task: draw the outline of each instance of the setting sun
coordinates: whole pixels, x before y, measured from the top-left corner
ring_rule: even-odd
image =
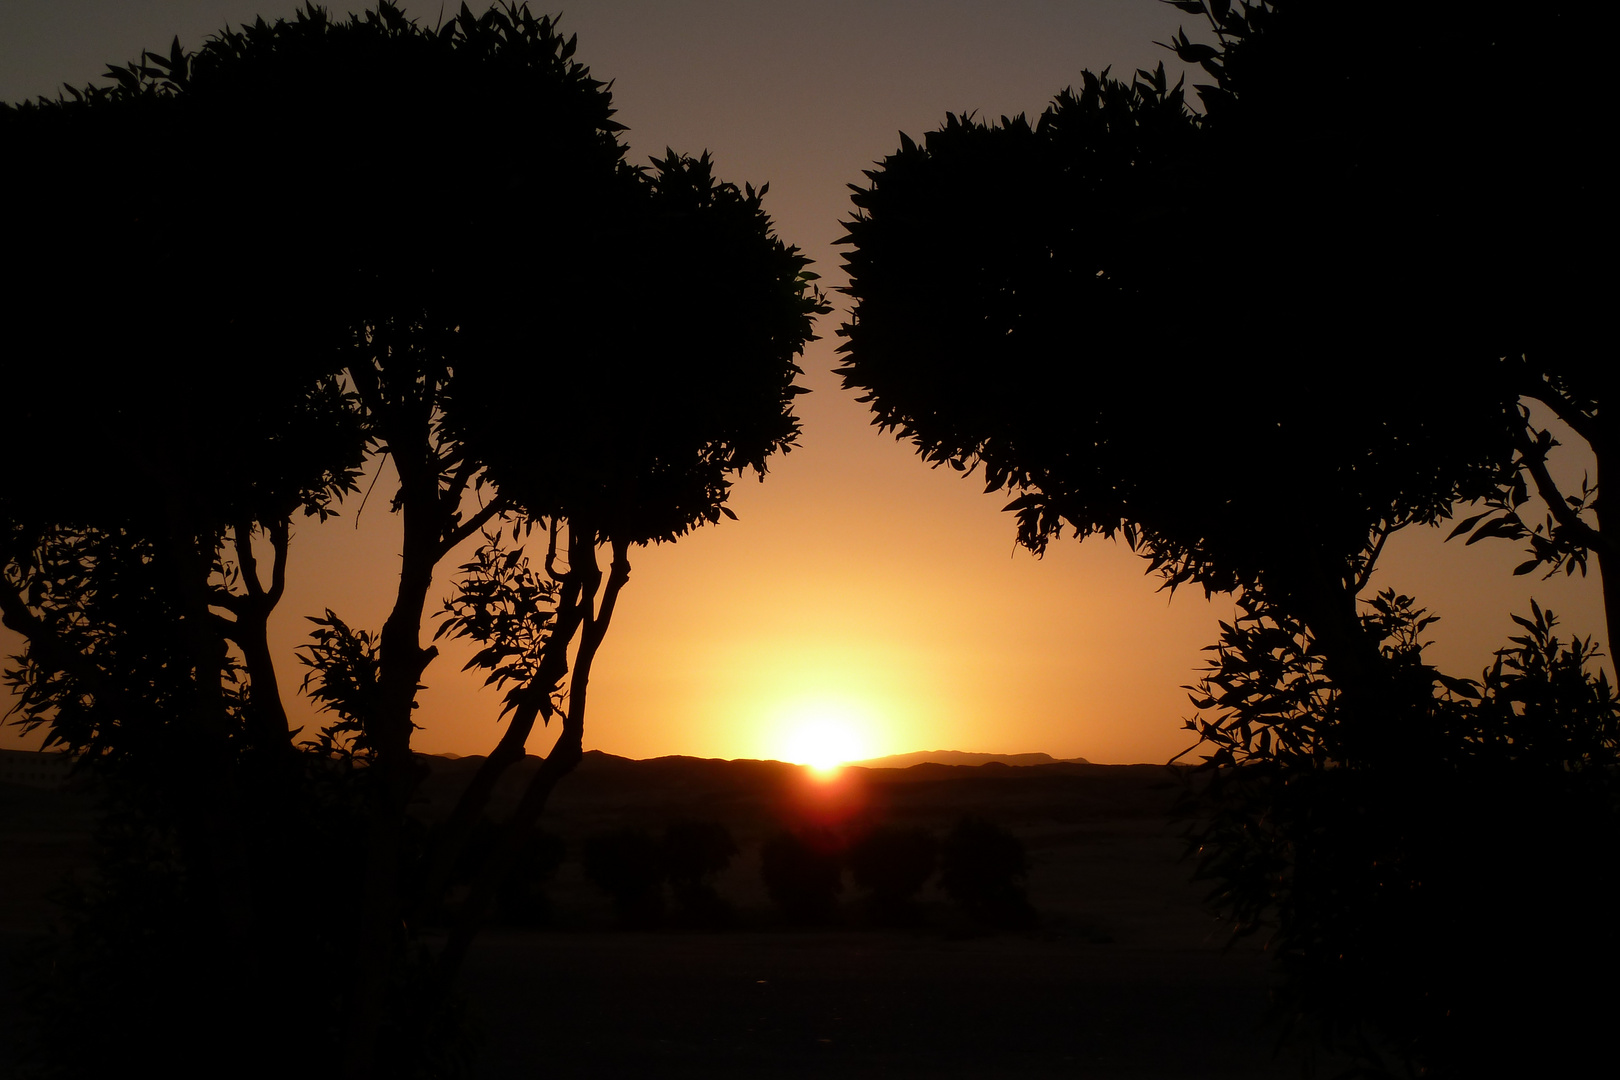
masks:
[[[847,762],[869,756],[869,725],[857,709],[847,706],[819,703],[795,708],[784,717],[778,728],[782,759],[808,765],[820,772],[830,772]]]

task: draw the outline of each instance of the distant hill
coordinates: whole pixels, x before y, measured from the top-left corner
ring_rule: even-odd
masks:
[[[907,768],[920,764],[934,764],[972,766],[999,764],[1014,766],[1031,766],[1059,763],[1091,764],[1085,758],[1056,759],[1044,753],[1001,754],[979,753],[944,750],[914,752],[853,762],[848,764],[868,768]]]

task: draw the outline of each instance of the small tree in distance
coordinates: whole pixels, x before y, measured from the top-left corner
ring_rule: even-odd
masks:
[[[941,845],[941,887],[971,918],[986,925],[1009,929],[1027,929],[1038,921],[1023,886],[1028,874],[1028,858],[1023,844],[1007,829],[984,818],[968,816],[958,821]]]
[[[878,826],[867,832],[851,845],[847,859],[855,884],[869,894],[876,919],[882,923],[901,924],[917,919],[914,897],[934,875],[938,866],[939,845],[931,832],[921,828],[906,829],[893,826]]]
[[[670,825],[663,836],[663,853],[667,876],[676,905],[683,916],[698,923],[723,924],[730,919],[730,908],[715,890],[715,878],[726,870],[738,853],[738,848],[729,830],[721,823],[709,821],[683,821]]]
[[[761,875],[770,897],[792,922],[807,924],[823,923],[831,918],[843,886],[843,861],[839,843],[832,835],[820,832],[805,833],[784,829],[766,838],[761,847]]]
[[[593,836],[587,839],[581,858],[587,878],[611,897],[621,923],[631,927],[649,927],[659,922],[664,908],[663,884],[666,874],[664,852],[654,838],[644,830],[624,829]]]

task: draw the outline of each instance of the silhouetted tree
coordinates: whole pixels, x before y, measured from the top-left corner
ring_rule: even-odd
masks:
[[[1535,424],[1527,403],[1508,419],[1514,454],[1512,469],[1482,500],[1485,509],[1458,522],[1448,538],[1468,534],[1467,544],[1494,536],[1527,543],[1529,558],[1514,569],[1517,576],[1545,568],[1549,578],[1560,572],[1586,574],[1591,556],[1598,562],[1609,642],[1620,641],[1620,564],[1599,497],[1603,476],[1615,474],[1613,422],[1601,411],[1601,398],[1612,391],[1613,375],[1602,363],[1575,369],[1549,369],[1521,357],[1507,361],[1508,380],[1523,401],[1542,405],[1576,434],[1597,461],[1597,476],[1583,475],[1579,491],[1569,490],[1556,479],[1548,463],[1549,452],[1559,445],[1551,431]],[[1525,516],[1532,492],[1541,498],[1542,521],[1526,522]]]
[[[1578,1063],[1599,1049],[1608,995],[1592,993],[1582,973],[1619,955],[1620,938],[1606,903],[1619,883],[1620,826],[1613,775],[1620,762],[1620,705],[1603,673],[1593,674],[1591,641],[1559,639],[1553,616],[1537,607],[1478,682],[1453,680],[1436,696],[1434,670],[1423,663],[1421,634],[1434,621],[1409,599],[1386,591],[1375,598],[1365,618],[1406,692],[1391,695],[1385,713],[1344,717],[1344,694],[1322,674],[1322,657],[1302,623],[1247,593],[1194,697],[1204,715],[1192,726],[1222,768],[1206,771],[1207,787],[1188,806],[1200,814],[1189,835],[1214,902],[1241,934],[1269,930],[1269,945],[1289,974],[1283,1003],[1290,1022],[1383,1067],[1401,1060],[1443,1077],[1532,1072],[1549,1062]],[[1402,756],[1369,764],[1344,739],[1346,727],[1371,722],[1401,743]]]
[[[934,874],[938,865],[939,844],[931,833],[921,828],[906,829],[893,826],[878,826],[859,838],[850,848],[848,861],[855,884],[869,894],[876,917],[882,922],[893,923],[905,922],[914,917],[913,902],[916,895]]]
[[[582,856],[586,877],[611,896],[620,919],[627,925],[646,926],[654,924],[662,915],[664,904],[663,887],[666,871],[664,853],[658,842],[644,830],[625,829],[593,836],[587,840]]]
[[[545,890],[565,858],[566,849],[561,837],[538,829],[531,832],[517,861],[501,886],[490,917],[501,922],[520,925],[543,925],[551,919],[551,904]],[[469,888],[500,841],[502,831],[498,823],[486,817],[478,825],[464,847],[451,882],[452,888]],[[442,908],[434,914],[440,918],[450,914],[448,909]]]
[[[1584,568],[1587,552],[1606,552],[1596,489],[1561,492],[1544,469],[1547,444],[1520,401],[1541,401],[1594,447],[1601,482],[1614,441],[1600,403],[1614,376],[1603,362],[1602,295],[1581,251],[1597,202],[1603,93],[1596,68],[1564,59],[1585,13],[1572,5],[1411,6],[1379,14],[1376,31],[1334,4],[1189,0],[1176,6],[1209,22],[1210,44],[1179,33],[1168,47],[1208,77],[1195,112],[1160,68],[1125,82],[1089,73],[1036,121],[956,118],[883,161],[855,197],[843,379],[930,462],[983,473],[988,490],[1009,490],[1021,541],[1037,552],[1062,531],[1124,537],[1169,584],[1237,591],[1244,618],[1223,630],[1222,648],[1244,658],[1243,696],[1226,700],[1235,671],[1215,671],[1197,700],[1230,709],[1221,723],[1199,720],[1212,780],[1203,864],[1244,927],[1262,910],[1286,925],[1291,956],[1316,972],[1293,982],[1306,1017],[1357,1037],[1388,1040],[1428,1072],[1468,1071],[1434,1004],[1524,999],[1509,974],[1464,963],[1478,985],[1461,990],[1442,964],[1392,963],[1419,936],[1460,949],[1445,911],[1410,895],[1458,897],[1478,879],[1457,862],[1430,856],[1459,819],[1498,825],[1492,787],[1537,791],[1549,830],[1564,812],[1589,814],[1576,831],[1592,842],[1581,868],[1545,878],[1551,897],[1602,895],[1615,847],[1608,773],[1560,750],[1552,766],[1501,747],[1522,744],[1522,726],[1479,700],[1518,701],[1422,664],[1410,602],[1364,598],[1387,538],[1401,528],[1444,521],[1458,502],[1484,498],[1486,513],[1457,529],[1532,540],[1532,560],[1520,568]],[[1555,108],[1510,77],[1454,78],[1460,63],[1485,73],[1567,73]],[[1509,830],[1497,869],[1529,881],[1547,869],[1520,832]],[[1372,950],[1384,959],[1356,967],[1349,996],[1321,995],[1338,950]],[[1603,744],[1602,706],[1566,710],[1587,745]],[[1532,489],[1549,499],[1549,521],[1536,533],[1518,517]],[[1583,921],[1584,946],[1612,956],[1612,936]],[[1542,948],[1540,974],[1556,983],[1574,972]],[[1306,741],[1285,720],[1296,707],[1314,718]],[[1397,947],[1357,927],[1406,927]],[[1594,655],[1582,645],[1559,668],[1578,672]],[[1574,1025],[1558,1051],[1601,1027]],[[1532,1038],[1517,1038],[1514,1053],[1547,1049]],[[1382,785],[1403,793],[1375,807]],[[1594,704],[1606,691],[1568,691]],[[1448,86],[1469,105],[1445,105]]]
[[[1331,6],[1217,4],[1218,44],[1174,43],[1184,61],[1211,69],[1198,114],[1160,69],[1124,82],[1086,72],[1080,93],[1064,92],[1034,125],[1019,117],[991,125],[958,116],[885,160],[856,195],[847,262],[855,308],[844,334],[845,385],[867,392],[877,423],[913,441],[928,462],[984,471],[986,487],[1014,492],[1020,539],[1037,551],[1062,530],[1123,537],[1172,582],[1222,591],[1264,582],[1273,599],[1305,617],[1347,689],[1376,664],[1377,647],[1360,632],[1355,602],[1390,531],[1447,518],[1455,501],[1488,496],[1512,473],[1523,363],[1546,364],[1595,402],[1596,284],[1579,269],[1580,220],[1594,200],[1593,93],[1551,114],[1498,80],[1474,85],[1480,108],[1449,111],[1441,124],[1406,93],[1452,55],[1486,59],[1492,71],[1555,68],[1570,15],[1555,4],[1529,18],[1508,5],[1475,6],[1465,21],[1440,8],[1401,12],[1398,27],[1372,47]],[[979,193],[1012,188],[1018,195],[985,208]],[[1208,270],[1180,270],[1176,255]]]
[[[973,919],[989,925],[1015,929],[1028,928],[1036,921],[1024,888],[1028,873],[1028,858],[1022,842],[1004,827],[983,818],[968,816],[960,819],[945,839],[941,848],[941,886]]]
[[[665,832],[663,839],[663,856],[666,873],[676,905],[686,917],[700,922],[723,923],[729,916],[729,908],[716,891],[713,879],[726,870],[738,853],[738,848],[729,830],[721,823],[709,821],[686,821],[673,824]]]
[[[8,296],[5,455],[18,479],[0,495],[0,617],[28,641],[15,673],[26,726],[48,725],[51,742],[85,755],[157,829],[183,867],[189,915],[174,931],[218,941],[188,996],[231,1044],[294,1047],[272,1035],[291,985],[319,1016],[348,1076],[423,1069],[421,1000],[440,1001],[475,929],[524,855],[549,792],[579,759],[589,676],[637,544],[674,539],[724,513],[729,480],[794,442],[795,360],[822,305],[802,257],[774,237],[758,191],[716,181],[707,156],[627,166],[609,98],[550,20],[511,5],[421,28],[388,3],[345,21],[311,5],[290,19],[223,32],[193,55],[178,48],[111,71],[112,85],[0,110],[0,142],[8,161],[0,196],[16,213],[1,282]],[[399,589],[383,626],[372,631],[326,611],[306,652],[308,693],[335,718],[313,746],[294,743],[263,629],[283,593],[295,518],[326,515],[356,484],[363,458],[398,475],[390,502],[402,525]],[[487,542],[465,567],[440,632],[472,638],[491,681],[504,689],[508,728],[429,851],[422,851],[404,812],[421,772],[410,748],[415,699],[436,650],[420,642],[422,616],[438,563],[481,531]],[[413,971],[408,929],[443,895],[500,774],[521,757],[536,717],[564,729],[489,854],[431,971]],[[318,858],[341,835],[346,873],[328,879]],[[545,560],[531,567],[520,543],[540,529]],[[332,834],[321,823],[340,805],[352,826]]]
[[[820,923],[830,919],[843,886],[841,852],[834,838],[822,833],[802,834],[785,828],[767,838],[761,846],[761,875],[769,896],[791,921],[802,923]]]

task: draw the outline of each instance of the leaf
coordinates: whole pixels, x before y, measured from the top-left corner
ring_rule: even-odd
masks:
[[[1486,523],[1474,532],[1464,544],[1468,547],[1482,539],[1497,537],[1516,539],[1525,535],[1527,531],[1522,523],[1515,516],[1507,515]]]
[[[1465,519],[1449,532],[1446,539],[1448,541],[1467,531],[1494,511],[1489,510]]]

